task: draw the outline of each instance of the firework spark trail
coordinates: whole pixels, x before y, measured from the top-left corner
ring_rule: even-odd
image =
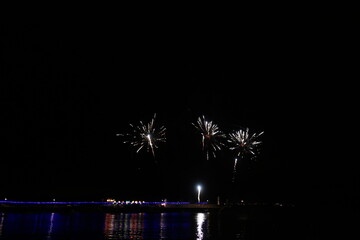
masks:
[[[233,170],[233,176],[232,181],[234,182],[235,181],[236,173],[237,160],[239,159],[235,158]]]
[[[229,134],[228,143],[230,144],[229,149],[237,152],[237,157],[240,157],[240,161],[245,155],[257,156],[258,146],[261,142],[262,141],[257,141],[257,138],[263,134],[264,132],[249,134],[249,129],[247,128],[244,130],[239,130],[235,132]],[[233,172],[233,183],[235,179],[236,169],[238,159],[236,157],[235,160]]]
[[[157,130],[154,123],[155,122],[156,114],[154,116],[149,123],[145,124],[141,121],[139,125],[130,124],[132,131],[129,133],[120,134],[116,134],[117,136],[121,136],[126,139],[122,143],[127,143],[136,148],[136,153],[137,153],[146,146],[146,148],[149,153],[150,149],[152,154],[155,158],[155,149],[158,148],[158,143],[162,142],[166,142],[166,134],[165,136],[166,128],[162,126]]]
[[[197,121],[196,123],[192,123],[199,132],[201,133],[202,137],[202,147],[205,152],[206,152],[206,157],[208,161],[209,157],[209,153],[212,153],[212,157],[216,157],[216,151],[221,150],[221,147],[224,146],[223,140],[227,137],[226,136],[221,130],[220,131],[218,125],[214,124],[213,121],[207,121],[203,115],[202,117],[198,117]]]

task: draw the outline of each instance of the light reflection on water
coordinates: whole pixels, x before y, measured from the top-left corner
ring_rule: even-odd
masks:
[[[99,240],[104,239],[110,240],[111,239],[195,239],[199,240],[208,239],[209,233],[208,217],[210,213],[119,213],[115,214],[109,213],[45,213],[0,213],[0,239],[35,239],[39,240],[44,239],[50,240],[63,239],[95,239]]]
[[[2,236],[2,232],[4,220],[5,213],[0,213],[0,238]]]
[[[55,213],[51,213],[50,217],[50,221],[48,233],[47,235],[48,239],[51,239],[53,227],[53,225]]]
[[[104,226],[105,239],[193,239],[202,240],[209,230],[204,227],[204,222],[205,224],[207,214],[203,213],[127,213],[113,214],[107,213],[105,216],[105,228]],[[195,229],[195,223],[196,225],[196,232]]]
[[[105,222],[104,231],[105,239],[143,239],[144,225],[144,213],[125,213],[115,214],[105,213]]]
[[[86,212],[78,213],[66,213],[64,212],[52,213],[45,212],[41,213],[0,213],[0,240],[16,239],[37,240],[45,239],[49,240],[72,239],[102,240],[125,239],[153,239],[210,240],[226,239],[231,240],[262,239],[266,238],[271,235],[272,237],[285,236],[288,238],[287,232],[280,232],[284,229],[288,229],[288,225],[271,221],[250,221],[245,218],[234,215],[219,216],[215,213],[199,212],[201,213],[118,213],[114,214],[110,213],[90,213]]]
[[[197,213],[196,219],[197,227],[197,232],[196,236],[197,238],[195,239],[199,240],[202,240],[204,237],[203,225],[205,221],[205,214],[203,213]]]

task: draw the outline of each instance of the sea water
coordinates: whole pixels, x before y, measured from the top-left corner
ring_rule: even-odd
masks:
[[[218,213],[210,212],[201,212],[152,213],[115,213],[89,212],[78,212],[64,213],[60,212],[18,213],[0,212],[0,240],[13,239],[36,240],[49,239],[53,240],[62,239],[85,239],[89,240],[122,239],[166,239],[197,240],[222,239],[226,240],[241,239],[245,240],[256,239],[296,239],[299,233],[295,229],[290,219],[284,219],[262,218],[252,219],[248,216],[239,214],[229,215],[224,216]]]

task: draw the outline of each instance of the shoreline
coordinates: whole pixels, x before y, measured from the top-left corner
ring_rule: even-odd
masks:
[[[85,211],[117,213],[126,212],[188,212],[197,211],[195,212],[220,210],[222,206],[218,206],[214,204],[166,204],[162,205],[158,204],[150,205],[121,205],[103,204],[95,203],[73,204],[68,204],[46,203],[45,204],[29,203],[16,204],[10,203],[0,203],[0,212],[5,212],[14,211],[19,212],[28,211],[63,212],[69,212]]]
[[[244,216],[248,219],[266,216],[270,217],[277,216],[281,217],[284,214],[291,214],[295,213],[295,207],[292,205],[287,206],[261,205],[228,205],[206,204],[157,204],[149,205],[151,204],[139,205],[120,205],[92,203],[74,204],[67,204],[47,203],[43,204],[31,203],[6,203],[2,202],[0,205],[0,212],[7,213],[27,213],[52,212],[63,213],[82,213],[80,212],[94,213],[94,212],[115,214],[120,213],[169,213],[200,212],[206,212],[224,215],[239,215]]]

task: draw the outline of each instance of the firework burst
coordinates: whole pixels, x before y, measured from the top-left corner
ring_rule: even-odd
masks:
[[[149,123],[145,124],[141,121],[140,121],[139,125],[130,124],[132,130],[130,133],[120,134],[115,135],[124,137],[123,143],[129,144],[136,148],[136,154],[142,149],[146,148],[147,152],[151,152],[155,158],[155,149],[158,148],[158,144],[162,142],[166,142],[166,129],[163,125],[159,129],[155,128],[154,121],[155,123],[156,113]]]
[[[245,155],[250,155],[252,159],[253,158],[257,156],[258,151],[258,147],[260,143],[262,142],[257,140],[259,136],[261,136],[264,132],[249,134],[249,129],[247,128],[244,130],[239,130],[229,134],[228,137],[229,149],[237,152],[236,155],[233,171],[233,180],[234,182],[236,172],[236,168],[238,160],[239,157],[240,161]]]
[[[203,115],[202,117],[198,117],[197,121],[196,123],[192,123],[199,132],[201,133],[202,137],[202,147],[205,152],[206,152],[206,157],[208,161],[209,157],[210,152],[214,158],[215,156],[216,158],[216,151],[221,150],[221,149],[224,145],[223,140],[225,139],[226,135],[220,130],[219,129],[218,125],[214,124],[213,121],[207,121]]]

